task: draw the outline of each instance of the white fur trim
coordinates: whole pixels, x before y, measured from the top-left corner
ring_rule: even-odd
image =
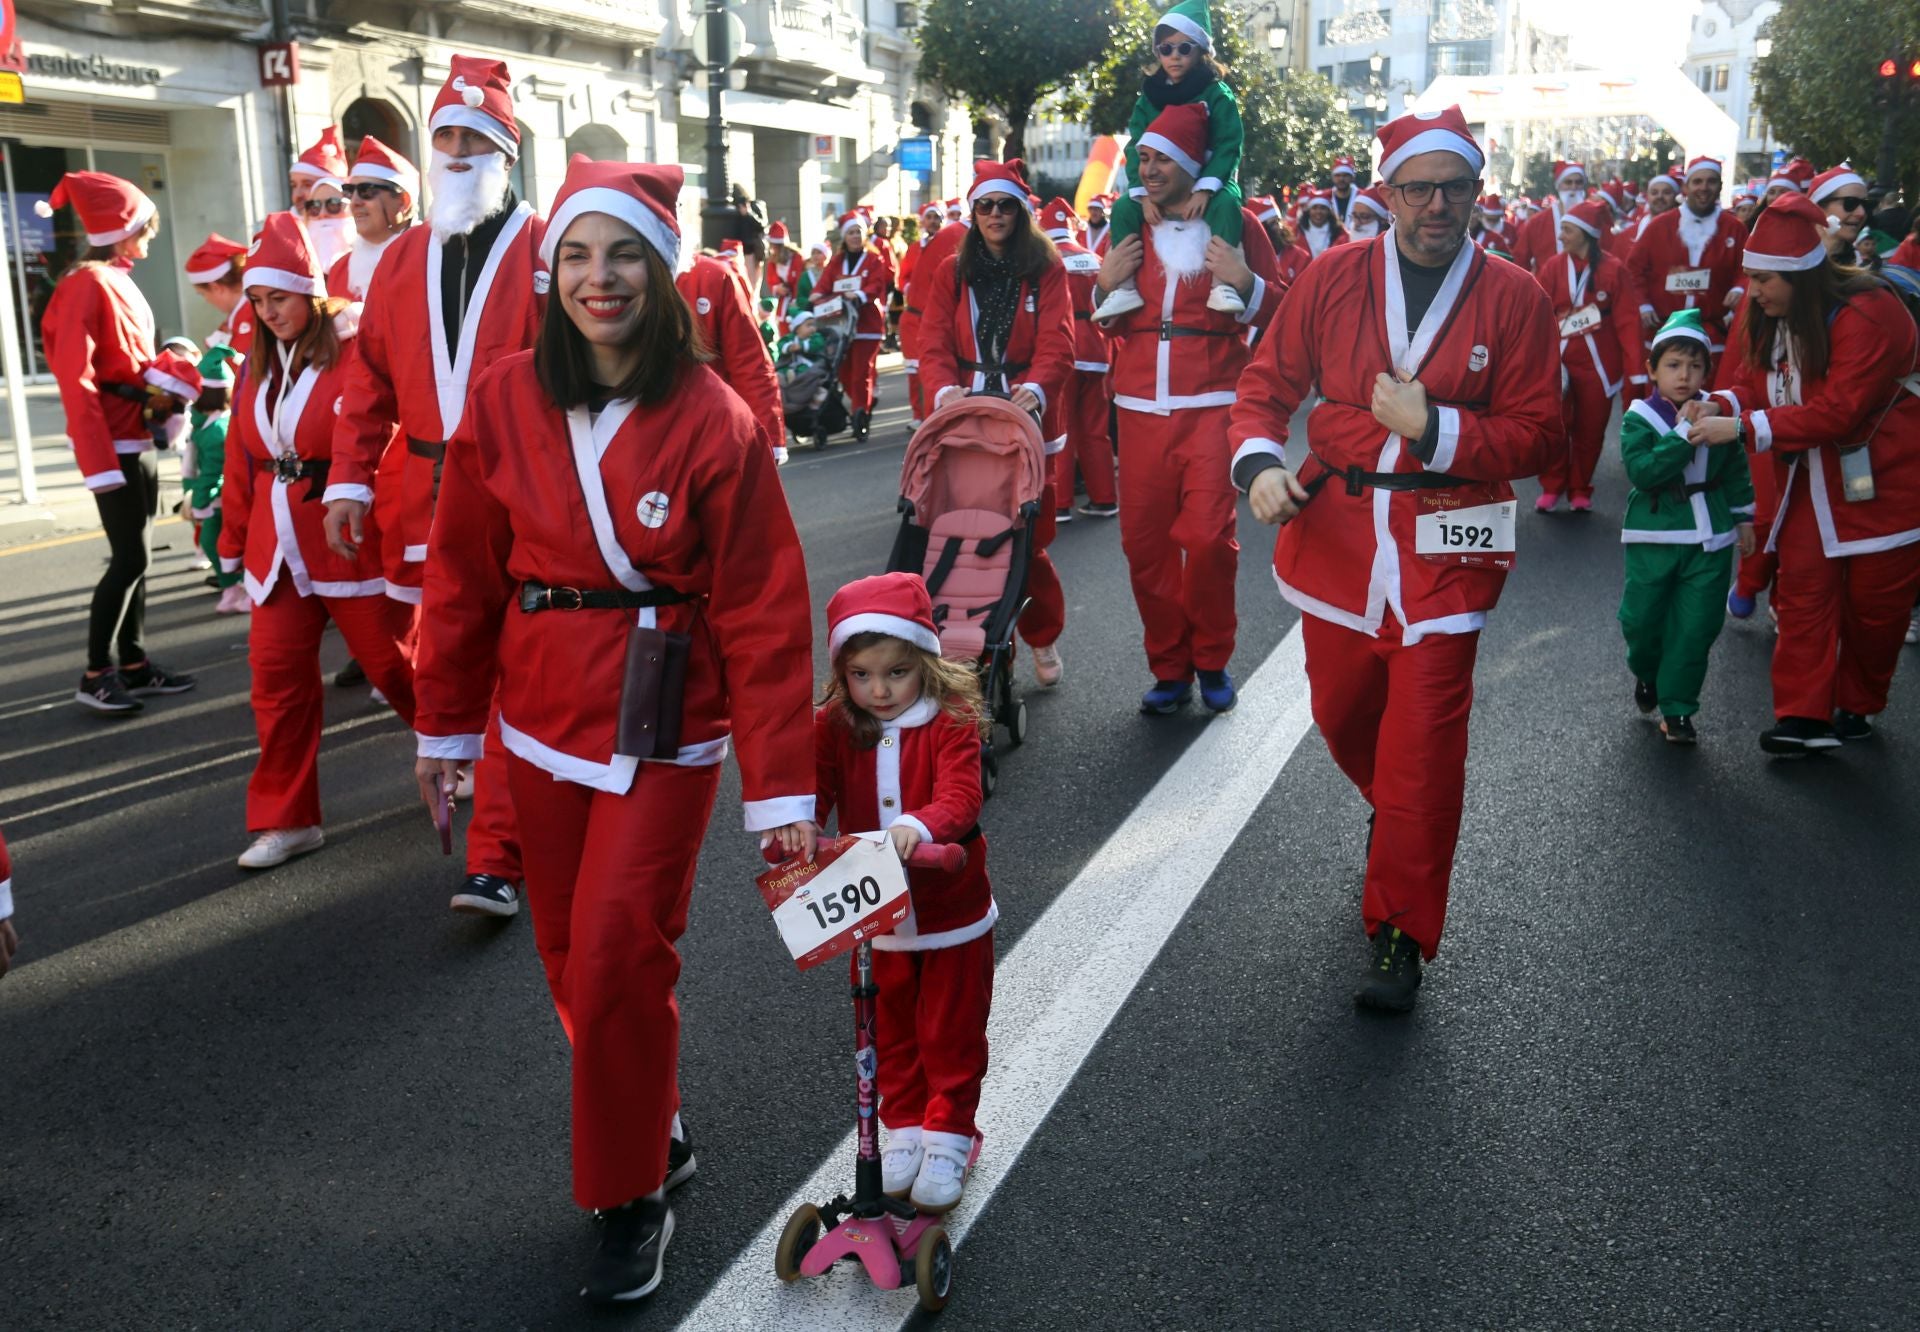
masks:
[[[593,187],[572,193],[554,212],[547,224],[541,247],[541,261],[551,269],[558,245],[573,222],[586,213],[595,212],[607,214],[632,226],[661,256],[670,268],[677,268],[680,240],[678,233],[648,205],[634,195],[606,187]]]
[[[370,487],[362,485],[332,484],[325,489],[322,496],[323,502],[330,503],[339,500],[351,500],[367,505],[373,504],[373,493]]]
[[[1859,185],[1863,191],[1868,187],[1863,178],[1850,171],[1836,176],[1826,182],[1810,194],[1811,201],[1819,203],[1846,185]]]
[[[433,113],[429,125],[430,133],[444,127],[457,127],[470,129],[483,135],[500,147],[509,160],[518,159],[520,148],[515,134],[503,128],[500,122],[486,112],[463,105],[449,105]]]
[[[259,286],[310,296],[321,296],[325,294],[324,282],[319,276],[300,274],[285,270],[254,268],[249,267],[243,272],[244,284],[248,288]]]
[[[1156,20],[1155,28],[1167,28],[1181,33],[1194,41],[1202,51],[1211,51],[1211,40],[1207,33],[1195,22],[1183,15],[1169,12]]]
[[[82,479],[89,490],[101,490],[122,485],[126,480],[125,474],[119,469],[87,475]]]
[[[185,382],[154,367],[149,367],[142,374],[143,380],[150,385],[161,388],[176,397],[189,402],[198,397],[198,392]]]
[[[0,921],[10,918],[14,912],[14,907],[12,893],[12,880],[10,876],[4,880],[0,880]]]
[[[218,268],[206,269],[185,268],[185,272],[192,284],[199,285],[213,283],[224,277],[232,268],[233,260],[227,259]]]
[[[1744,268],[1772,271],[1809,271],[1819,267],[1826,261],[1827,253],[1824,242],[1817,242],[1813,248],[1803,255],[1771,255],[1755,251],[1750,244],[1743,252],[1741,261]]]
[[[1150,147],[1174,160],[1190,177],[1198,178],[1203,164],[1165,136],[1156,132],[1149,131],[1141,135],[1137,143],[1140,148]]]
[[[815,819],[816,797],[810,794],[786,796],[754,801],[743,801],[745,831],[760,832],[779,828],[795,822],[811,822]]]
[[[1562,217],[1561,221],[1575,226],[1596,240],[1602,239],[1599,229],[1578,218],[1569,213]]]
[[[431,759],[446,759],[459,761],[478,760],[482,755],[484,744],[484,735],[478,734],[437,737],[417,732],[417,757]]]
[[[417,172],[404,172],[378,164],[370,163],[354,167],[347,179],[348,184],[374,183],[395,185],[410,195],[417,195],[418,179]]]
[[[1576,163],[1568,163],[1556,177],[1555,182],[1556,189],[1563,184],[1570,175],[1578,174],[1584,177],[1588,176],[1584,164]]]
[[[835,656],[850,637],[860,633],[877,632],[906,641],[928,652],[940,653],[940,643],[937,633],[909,619],[879,612],[865,612],[846,617],[830,627],[829,658]]]
[[[1377,173],[1382,180],[1390,182],[1396,169],[1411,157],[1434,151],[1451,151],[1465,158],[1476,173],[1484,168],[1485,158],[1481,148],[1469,137],[1464,137],[1449,129],[1436,128],[1423,131],[1415,135],[1378,165]]]
[[[1029,192],[1019,188],[1012,182],[996,179],[991,179],[974,185],[969,192],[967,198],[969,206],[986,196],[992,194],[1003,194],[1011,196],[1019,200],[1028,213],[1032,214],[1032,206]]]
[[[106,246],[115,244],[141,232],[157,211],[156,204],[149,198],[143,195],[128,226],[122,229],[99,233],[87,232],[87,239],[90,246]]]
[[[340,181],[344,179],[314,164],[302,161],[296,161],[289,169],[289,175],[309,176],[321,180]]]

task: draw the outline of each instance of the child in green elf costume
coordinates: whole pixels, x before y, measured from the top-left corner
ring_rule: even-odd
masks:
[[[1160,17],[1152,36],[1159,69],[1150,72],[1129,121],[1125,163],[1129,192],[1117,199],[1111,211],[1110,246],[1138,233],[1143,222],[1158,223],[1161,219],[1139,183],[1139,140],[1153,121],[1166,107],[1198,101],[1207,106],[1209,131],[1208,154],[1184,216],[1202,216],[1212,235],[1237,248],[1243,239],[1242,194],[1236,172],[1243,148],[1243,128],[1237,100],[1213,58],[1210,16],[1206,0],[1183,0]],[[1142,300],[1131,277],[1102,300],[1092,318],[1100,322],[1141,307]],[[1209,296],[1208,308],[1238,314],[1245,305],[1231,285],[1215,282]]]
[[[197,363],[205,390],[189,413],[192,475],[183,475],[183,490],[190,514],[197,525],[200,547],[216,566],[215,578],[222,594],[216,609],[223,613],[242,613],[250,608],[239,571],[219,570],[218,541],[222,526],[222,490],[226,441],[234,379],[231,366],[243,359],[228,346],[209,346]]]
[[[1634,701],[1643,715],[1659,707],[1666,741],[1692,745],[1698,738],[1693,724],[1712,646],[1723,623],[1736,546],[1743,557],[1754,551],[1754,494],[1744,449],[1691,444],[1685,405],[1700,399],[1711,368],[1710,342],[1698,309],[1675,312],[1656,333],[1649,363],[1651,394],[1625,411],[1620,436],[1622,458],[1632,486],[1623,525],[1625,584],[1619,614],[1635,684]]]

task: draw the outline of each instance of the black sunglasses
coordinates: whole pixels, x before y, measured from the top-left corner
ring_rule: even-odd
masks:
[[[347,196],[365,201],[371,201],[377,198],[383,193],[398,195],[400,191],[397,186],[375,182],[357,182],[344,185],[344,192]]]
[[[1831,202],[1846,211],[1865,210],[1868,205],[1868,200],[1861,196],[1832,197]]]
[[[1023,204],[1012,196],[999,195],[976,200],[973,206],[974,215],[984,215],[997,213],[1009,215],[1015,215],[1023,210]]]
[[[1158,55],[1165,57],[1190,55],[1196,48],[1196,44],[1191,42],[1169,42],[1159,44],[1154,48]]]
[[[308,217],[318,217],[322,215],[340,215],[348,205],[343,197],[330,197],[324,200],[308,199],[301,206]]]

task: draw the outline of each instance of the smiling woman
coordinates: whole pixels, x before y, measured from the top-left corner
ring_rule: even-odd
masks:
[[[553,291],[535,350],[535,366],[541,383],[557,405],[571,409],[597,397],[654,403],[670,390],[684,364],[705,361],[710,357],[686,304],[675,288],[671,267],[633,225],[606,212],[588,212],[570,224],[555,249],[552,265]]]

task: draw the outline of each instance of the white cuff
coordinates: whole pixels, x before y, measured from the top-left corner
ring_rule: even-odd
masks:
[[[1736,297],[1743,295],[1745,291],[1744,286],[1734,286],[1729,289],[1729,295]]]
[[[1460,412],[1456,407],[1441,406],[1436,408],[1438,420],[1438,438],[1432,458],[1426,465],[1428,470],[1445,473],[1450,471],[1454,463],[1460,436]]]
[[[1242,444],[1232,457],[1229,470],[1230,478],[1238,469],[1238,465],[1242,460],[1257,454],[1261,454],[1273,457],[1281,466],[1285,467],[1285,456],[1283,447],[1275,440],[1265,437],[1251,437]]]
[[[743,801],[745,831],[754,832],[770,831],[797,822],[815,820],[816,797],[812,795],[800,796],[787,796],[755,801]]]
[[[1643,303],[1639,306],[1641,313],[1649,315],[1656,314],[1655,308],[1650,303]],[[1657,329],[1654,331],[1657,333]]]
[[[1682,441],[1690,442],[1692,424],[1684,418],[1678,418],[1672,433]]]
[[[1246,324],[1256,316],[1262,305],[1266,291],[1266,285],[1263,278],[1255,273],[1253,289],[1245,304],[1245,309],[1234,318],[1237,323]]]
[[[1015,386],[1017,388],[1025,388],[1031,391],[1038,399],[1043,413],[1047,405],[1047,396],[1044,390],[1039,384],[1032,382],[1024,382]]]
[[[221,572],[225,574],[231,574],[241,572],[243,567],[243,562],[242,558],[221,556],[219,561]]]
[[[484,745],[484,734],[477,734],[436,737],[417,732],[417,757],[430,759],[477,760],[482,756]]]
[[[1636,385],[1644,385],[1649,382],[1648,376],[1644,375],[1629,376],[1629,383]]]
[[[1129,197],[1136,199],[1146,198],[1147,192],[1143,186],[1133,186],[1129,188]]]
[[[1043,449],[1045,455],[1050,456],[1064,451],[1067,443],[1067,436],[1063,434],[1053,439],[1045,441]]]
[[[409,563],[422,563],[426,560],[428,553],[428,547],[423,543],[422,545],[408,545],[403,548],[402,561]]]
[[[329,503],[340,500],[351,500],[371,507],[374,498],[372,489],[364,485],[342,484],[331,484],[323,491],[322,502]]]
[[[1731,390],[1719,390],[1711,393],[1709,397],[1722,399],[1728,406],[1733,414],[1738,415],[1742,409],[1736,393]]]
[[[946,400],[948,396],[962,391],[958,385],[949,385],[941,389],[936,393],[934,403],[936,409]]]
[[[1208,176],[1197,180],[1192,187],[1194,191],[1206,191],[1216,195],[1223,189],[1223,182],[1218,177]]]
[[[1755,514],[1755,505],[1751,503],[1743,506],[1729,506],[1729,513],[1738,519],[1743,518],[1750,522]]]
[[[1753,412],[1751,416],[1753,441],[1752,446],[1756,453],[1769,451],[1772,443],[1772,434],[1767,412],[1763,410]]]
[[[903,814],[894,820],[893,826],[907,825],[919,833],[923,841],[930,844],[936,844],[933,835],[926,825],[916,817],[910,814]]]
[[[11,887],[11,878],[0,880],[0,921],[10,918],[14,911]]]
[[[98,490],[124,484],[126,480],[125,474],[117,468],[111,471],[85,475],[83,479],[87,489]]]

